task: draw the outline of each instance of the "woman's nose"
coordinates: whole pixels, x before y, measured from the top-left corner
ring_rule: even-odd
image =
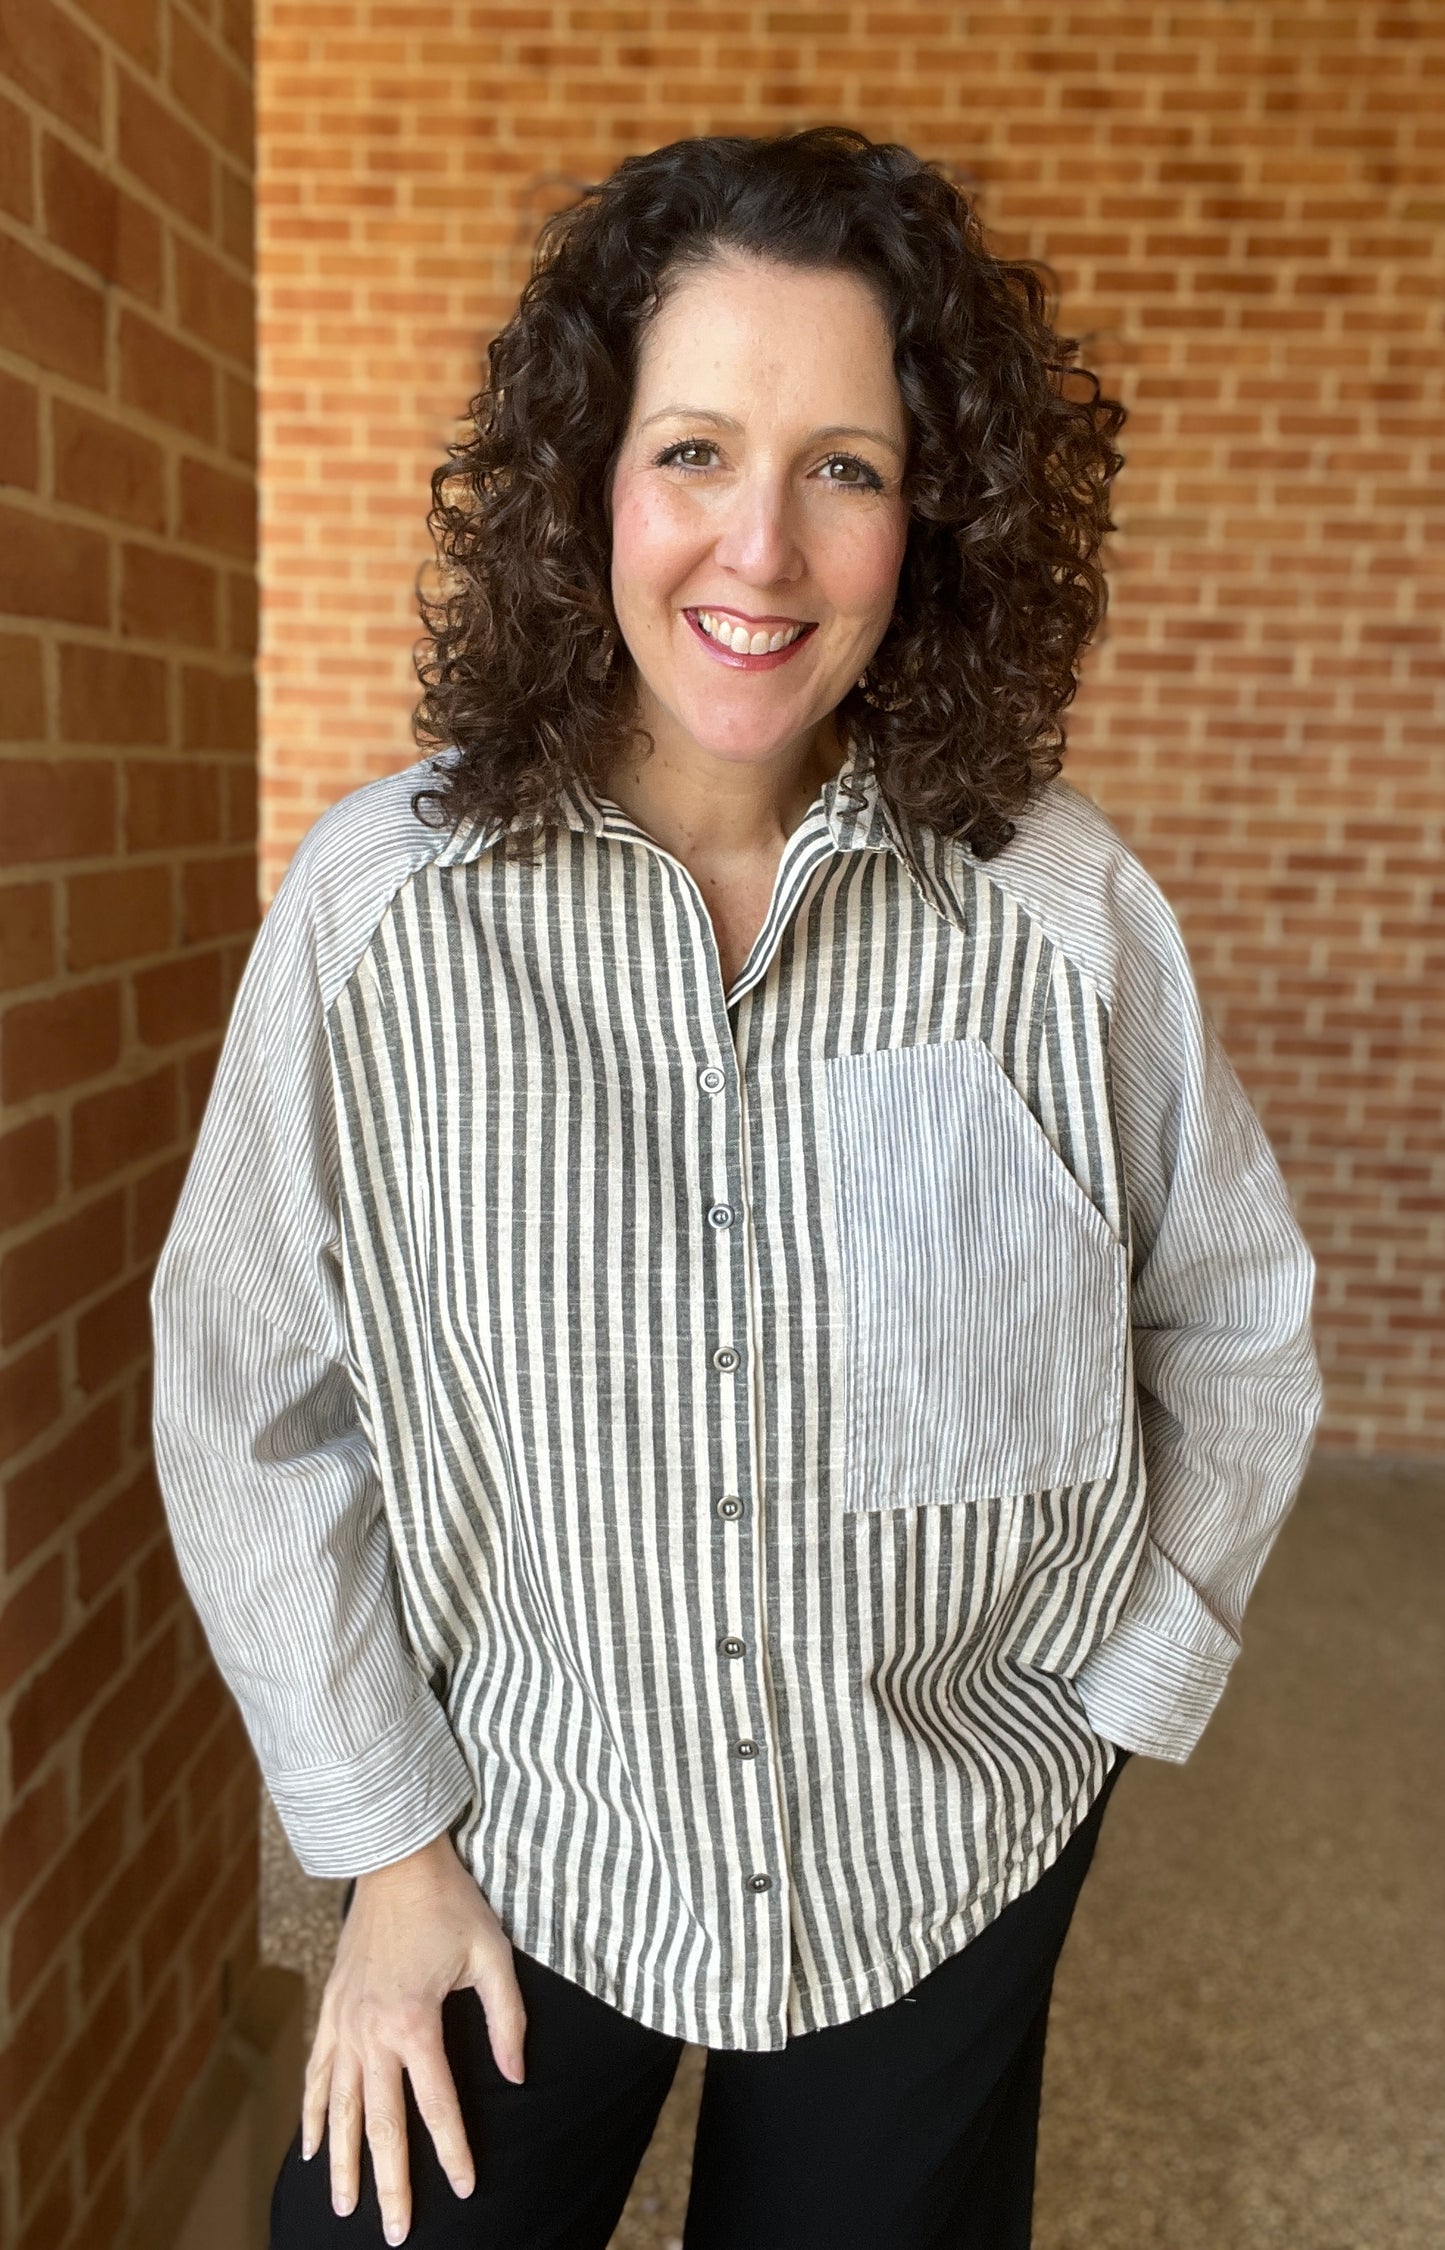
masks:
[[[747,480],[735,492],[716,547],[717,561],[736,576],[758,586],[790,581],[801,576],[805,566],[792,520],[787,489],[780,481],[762,477]]]

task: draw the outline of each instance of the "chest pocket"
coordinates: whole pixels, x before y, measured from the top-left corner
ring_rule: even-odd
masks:
[[[823,1069],[845,1306],[843,1505],[851,1510],[968,1501],[1031,1493],[1106,1476],[1115,1462],[1123,1427],[1128,1309],[1127,1256],[1110,1226],[1072,1175],[989,1050],[974,1039],[830,1058]]]

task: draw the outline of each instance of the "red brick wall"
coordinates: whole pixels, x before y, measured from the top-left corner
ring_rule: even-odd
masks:
[[[772,130],[841,118],[971,172],[997,248],[1054,264],[1068,329],[1133,408],[1113,546],[1113,612],[1071,718],[1074,773],[1115,815],[1181,909],[1208,1000],[1272,1132],[1321,1262],[1320,1319],[1331,1389],[1326,1444],[1372,1452],[1445,1453],[1441,1006],[1424,981],[1442,965],[1441,545],[1445,10],[1427,0],[1194,0],[1194,5],[815,6],[479,5],[476,0],[263,0],[261,146],[265,600],[263,833],[268,886],[303,828],[335,794],[408,758],[413,575],[425,554],[426,476],[474,384],[484,337],[509,310],[538,218],[570,181],[601,175],[626,151],[706,129]]]
[[[0,2237],[20,2250],[103,2249],[169,2128],[255,1950],[255,1770],[177,1581],[147,1456],[147,1290],[254,915],[254,444],[249,13],[242,0],[183,6],[164,0],[0,0],[0,659],[0,1455],[5,1483],[0,1632],[4,1826],[0,1908],[6,2047],[0,2070]]]

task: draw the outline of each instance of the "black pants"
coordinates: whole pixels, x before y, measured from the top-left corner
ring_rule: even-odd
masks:
[[[708,2051],[684,2250],[1028,2250],[1046,2025],[1054,1971],[1118,1766],[1103,1794],[1045,1877],[903,2000],[767,2052]],[[644,2028],[519,1952],[514,1961],[527,2013],[525,2085],[512,2087],[495,2068],[477,1995],[454,1992],[443,2005],[444,2037],[479,2178],[470,2199],[454,2197],[407,2089],[414,2250],[606,2250],[675,2073],[681,2042]],[[331,2213],[326,2143],[303,2165],[297,2135],[278,2178],[272,2204],[272,2250],[375,2250],[384,2240],[369,2158],[363,2150],[360,2203],[346,2220]]]

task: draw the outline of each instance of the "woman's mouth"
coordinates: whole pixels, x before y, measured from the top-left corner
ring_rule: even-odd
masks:
[[[750,619],[725,611],[696,608],[683,611],[691,630],[713,658],[735,669],[756,670],[775,668],[789,659],[817,628],[814,622],[774,618]]]

